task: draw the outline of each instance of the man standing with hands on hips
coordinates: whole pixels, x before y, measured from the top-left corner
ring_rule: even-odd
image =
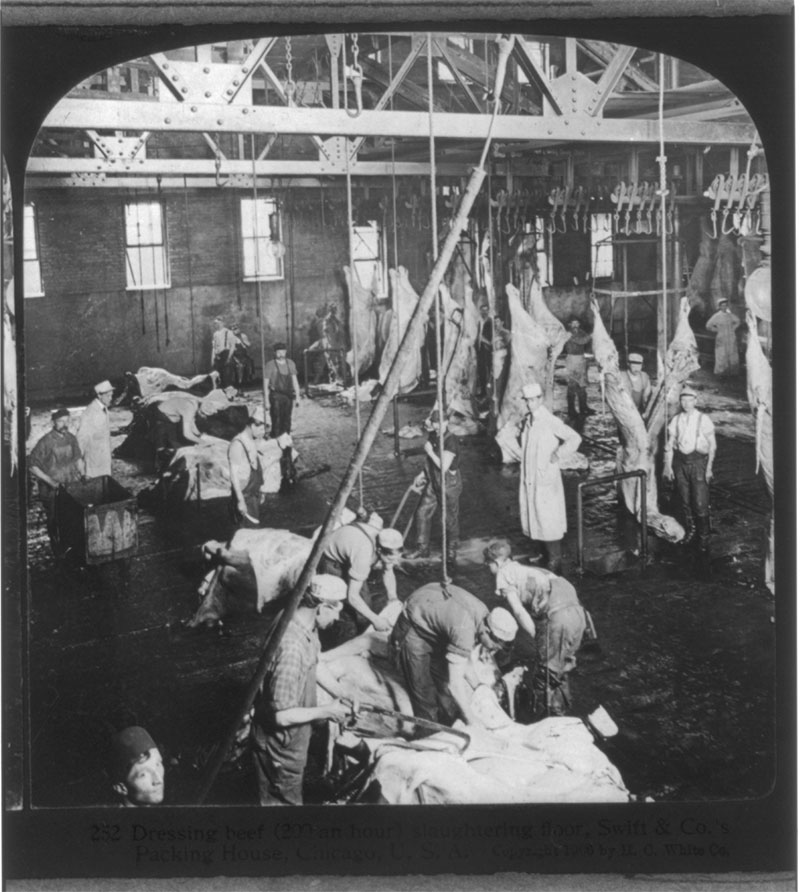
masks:
[[[523,533],[543,547],[546,553],[546,567],[559,576],[562,570],[561,541],[567,529],[565,497],[559,461],[560,456],[577,450],[581,442],[580,435],[548,410],[544,405],[543,391],[538,381],[524,385],[522,394],[527,410],[517,442],[509,445],[511,456],[521,461],[521,470],[519,496],[520,518]]]

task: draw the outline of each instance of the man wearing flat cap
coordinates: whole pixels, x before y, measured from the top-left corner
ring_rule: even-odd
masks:
[[[85,464],[85,477],[90,478],[111,475],[112,464],[109,415],[108,410],[113,398],[113,387],[107,379],[94,386],[95,397],[84,410],[80,418],[76,436]]]
[[[649,375],[643,371],[643,358],[641,354],[631,352],[628,356],[628,366],[627,370],[620,372],[620,382],[623,388],[629,395],[640,414],[644,412],[652,391],[652,387]]]
[[[492,655],[512,644],[518,629],[516,621],[505,608],[496,608],[490,612],[484,603],[463,588],[450,584],[429,583],[414,591],[406,601],[390,637],[396,662],[403,675],[415,716],[448,725],[460,717],[468,724],[483,724],[471,706],[471,693],[467,678],[469,661],[476,648],[482,648],[482,652]]]
[[[720,376],[732,376],[739,373],[739,353],[736,333],[742,321],[731,312],[728,300],[721,297],[717,302],[718,310],[707,320],[706,329],[715,335],[715,357],[714,374]]]
[[[84,464],[81,451],[77,439],[68,429],[70,412],[66,409],[59,409],[52,412],[52,428],[39,439],[30,454],[28,461],[31,475],[37,479],[39,496],[45,511],[47,522],[47,529],[53,549],[57,550],[58,532],[56,514],[56,498],[59,487],[80,479],[83,474]]]
[[[681,411],[672,418],[668,424],[663,473],[666,480],[675,480],[683,511],[686,534],[681,544],[690,545],[697,538],[702,556],[708,556],[710,533],[709,500],[709,484],[713,476],[713,465],[717,446],[714,425],[708,416],[697,409],[697,392],[689,385],[685,383],[680,394]]]
[[[303,779],[313,723],[329,720],[343,721],[350,713],[350,707],[341,701],[344,692],[324,662],[319,663],[320,647],[318,631],[329,627],[338,619],[346,594],[346,585],[341,579],[325,574],[316,574],[283,634],[255,703],[251,731],[260,805],[302,805]],[[335,699],[327,705],[317,705],[317,683]]]
[[[161,753],[149,733],[141,726],[130,726],[113,735],[110,748],[109,771],[113,791],[119,798],[119,804],[124,807],[152,806],[162,804],[164,797],[164,767]]]
[[[548,410],[544,405],[542,387],[536,382],[525,384],[521,392],[527,408],[517,442],[509,445],[510,454],[521,462],[519,498],[520,520],[524,534],[539,544],[544,550],[548,568],[557,574],[561,573],[561,541],[567,529],[565,497],[559,461],[560,456],[576,451],[582,441],[580,435]]]

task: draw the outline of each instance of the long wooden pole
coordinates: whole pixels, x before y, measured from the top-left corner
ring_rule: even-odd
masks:
[[[309,585],[321,556],[323,542],[345,505],[360,471],[380,428],[385,413],[398,386],[402,367],[411,360],[428,313],[459,240],[461,231],[467,227],[468,216],[486,175],[484,168],[480,166],[473,169],[467,188],[462,198],[458,213],[443,245],[428,282],[412,315],[379,397],[363,430],[355,451],[308,558],[280,619],[269,637],[255,672],[248,686],[235,718],[209,764],[195,797],[196,805],[204,802],[215,780],[244,717],[248,712],[263,682],[283,634],[294,614],[303,594]],[[486,156],[485,150],[481,162],[482,166]]]

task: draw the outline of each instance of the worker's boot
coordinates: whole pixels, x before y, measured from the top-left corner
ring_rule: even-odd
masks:
[[[292,485],[296,482],[297,476],[292,454],[292,447],[288,446],[283,450],[280,462],[283,481],[288,485]]]
[[[587,394],[585,389],[581,389],[580,394],[580,407],[581,415],[586,416],[594,415],[596,412],[588,407],[588,399]]]
[[[694,544],[697,534],[697,529],[695,525],[694,517],[691,513],[687,513],[685,520],[685,534],[678,544],[683,547],[688,547]]]
[[[702,516],[698,518],[698,568],[702,576],[708,576],[711,570],[710,555],[710,518],[707,516]]]

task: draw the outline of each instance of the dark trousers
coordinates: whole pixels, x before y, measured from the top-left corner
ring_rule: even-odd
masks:
[[[291,396],[275,391],[270,391],[270,405],[271,437],[276,438],[282,435],[291,433],[291,427],[293,400]]]
[[[696,527],[699,531],[701,547],[707,547],[710,534],[709,513],[709,486],[705,476],[708,462],[708,456],[695,451],[687,455],[676,451],[673,455],[673,469],[677,491],[680,499],[687,531],[687,540],[694,535]]]
[[[445,489],[446,516],[445,521],[447,541],[447,555],[455,555],[459,542],[459,502],[462,489],[462,480],[459,470],[454,473],[447,472],[445,476],[446,480]],[[429,548],[432,519],[437,509],[441,507],[441,493],[433,484],[429,483],[422,496],[415,515],[417,534],[417,543],[420,548]]]
[[[233,384],[234,375],[231,361],[230,352],[226,350],[219,354],[214,358],[213,369],[219,373],[220,379],[220,387],[223,389]]]
[[[492,349],[484,346],[477,349],[477,394],[481,395],[485,394],[491,382],[492,376]]]
[[[460,714],[447,686],[448,672],[444,651],[418,633],[409,623],[405,616],[401,615],[392,634],[396,662],[403,675],[415,716],[444,724],[451,724]]]
[[[569,417],[576,417],[580,414],[587,414],[588,410],[587,393],[586,387],[573,380],[568,380],[567,385],[567,390],[568,412]]]

